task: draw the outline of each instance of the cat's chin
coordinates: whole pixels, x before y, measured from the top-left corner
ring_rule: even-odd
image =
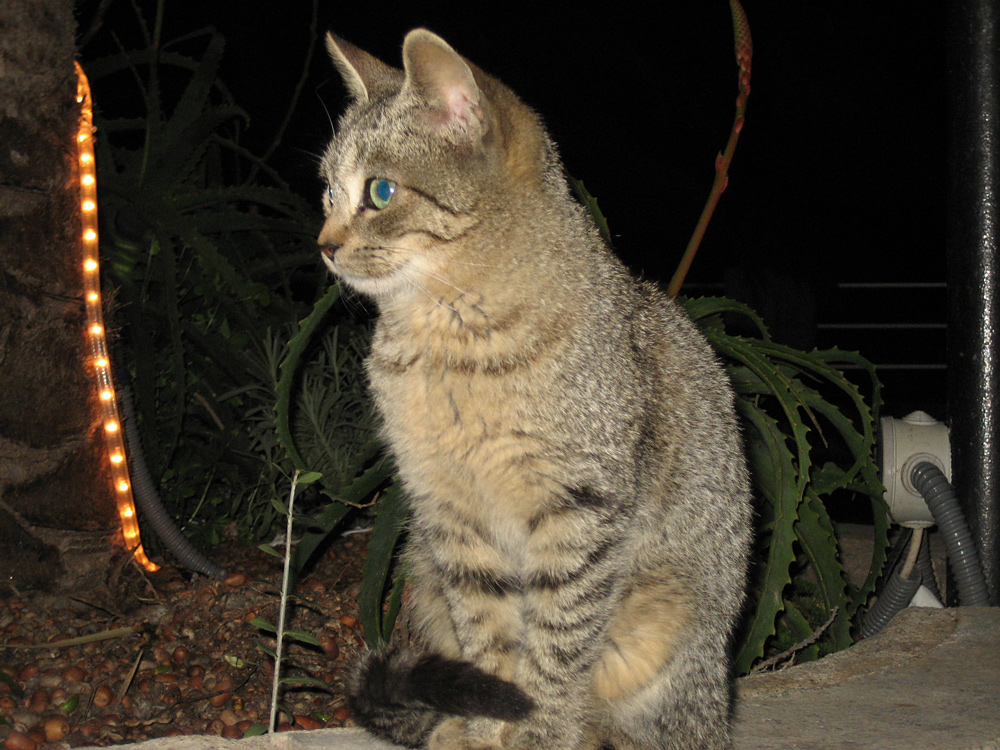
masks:
[[[404,274],[397,272],[392,272],[379,276],[373,276],[353,273],[324,253],[320,255],[331,273],[343,283],[355,291],[371,298],[377,302],[399,297],[413,291],[413,285],[407,281]]]
[[[337,270],[332,272],[335,277],[355,291],[371,298],[378,302],[399,296],[410,287],[396,276],[390,276],[377,278],[357,276]]]

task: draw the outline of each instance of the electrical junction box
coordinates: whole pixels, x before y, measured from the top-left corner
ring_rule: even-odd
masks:
[[[913,486],[910,476],[914,467],[920,463],[926,461],[936,466],[950,482],[951,478],[949,428],[923,411],[915,411],[901,419],[884,417],[880,420],[882,436],[882,475],[889,512],[895,522],[912,528],[933,526],[935,522],[926,502]]]

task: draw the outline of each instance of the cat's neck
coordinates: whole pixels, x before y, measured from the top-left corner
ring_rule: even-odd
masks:
[[[469,252],[453,254],[447,267],[394,295],[379,300],[380,316],[375,339],[375,352],[400,364],[419,359],[449,367],[471,370],[501,371],[533,358],[540,349],[556,351],[559,341],[578,323],[588,290],[578,284],[580,264],[586,262],[587,251],[562,245],[572,237],[545,238],[531,232],[531,222],[524,221],[516,231],[506,231],[503,236],[467,237],[466,243],[477,243]]]

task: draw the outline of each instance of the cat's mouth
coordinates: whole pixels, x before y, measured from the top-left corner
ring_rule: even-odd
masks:
[[[382,264],[372,262],[370,258],[358,258],[356,250],[351,248],[347,250],[337,245],[326,245],[321,247],[321,256],[328,269],[342,281],[361,293],[377,298],[397,292],[404,279],[393,272],[394,268],[386,267]]]

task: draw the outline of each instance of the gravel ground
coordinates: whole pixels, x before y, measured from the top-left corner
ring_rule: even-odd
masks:
[[[58,750],[85,745],[109,745],[180,734],[215,734],[239,739],[251,726],[268,723],[274,661],[260,650],[261,645],[273,650],[274,637],[250,623],[255,616],[277,624],[281,561],[256,549],[215,549],[213,560],[233,572],[222,582],[165,568],[147,577],[141,608],[124,616],[75,599],[31,596],[0,598],[0,686],[0,745],[7,750]],[[309,676],[328,684],[328,689],[284,687],[279,731],[352,725],[344,701],[345,670],[363,643],[357,620],[356,601],[367,534],[353,534],[339,539],[301,582],[296,593],[302,601],[293,607],[286,626],[313,634],[322,643],[319,649],[286,640],[288,659],[282,676]],[[110,637],[56,647],[28,648],[103,633]],[[135,632],[108,633],[127,627]]]

